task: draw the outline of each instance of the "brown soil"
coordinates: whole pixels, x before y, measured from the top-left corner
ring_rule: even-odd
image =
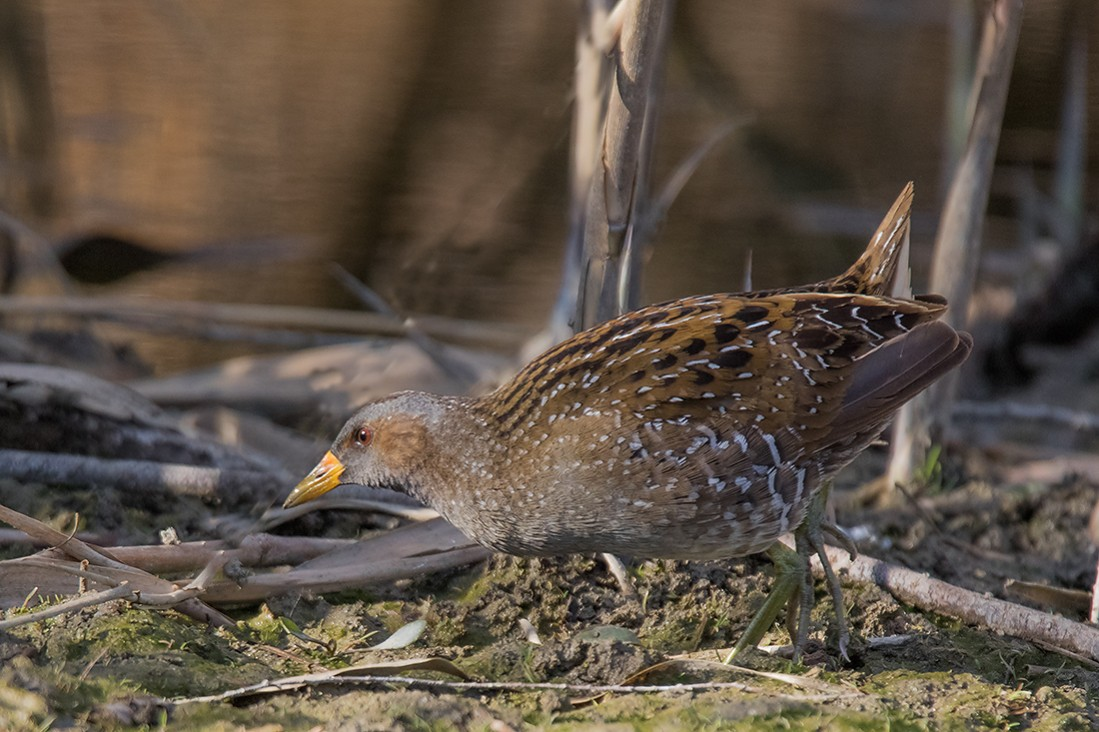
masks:
[[[614,685],[678,653],[715,661],[736,639],[770,587],[771,565],[761,558],[707,563],[648,561],[630,565],[640,602],[627,597],[596,558],[524,559],[500,556],[481,566],[356,593],[324,597],[289,596],[236,612],[241,627],[234,633],[208,630],[175,613],[113,603],[0,634],[0,728],[114,727],[127,723],[195,729],[490,729],[621,725],[625,728],[819,728],[830,724],[855,730],[894,727],[1089,729],[1099,722],[1099,669],[1028,643],[906,608],[879,588],[847,583],[844,592],[855,637],[849,663],[841,663],[834,649],[834,616],[823,585],[818,584],[812,645],[803,666],[755,651],[741,660],[750,667],[792,673],[828,684],[826,693],[701,665],[680,666],[647,676],[644,683],[743,682],[753,690],[718,689],[679,693],[599,695],[581,690],[459,690],[404,688],[399,684],[317,689],[260,697],[238,706],[227,702],[174,705],[164,700],[214,693],[275,677],[390,659],[436,656],[451,658],[475,680]],[[1072,477],[1046,485],[996,485],[969,475],[959,487],[885,509],[850,508],[854,494],[839,492],[840,522],[848,527],[873,527],[861,551],[976,590],[1002,596],[1008,578],[1087,590],[1095,570],[1085,528],[1096,494],[1096,484]],[[5,490],[5,502],[62,525],[71,518],[57,507],[79,511],[86,529],[149,541],[153,529],[175,524],[195,539],[216,509],[185,500],[150,506],[121,505],[108,491]],[[374,653],[361,649],[415,618],[427,621],[427,631],[411,648]],[[329,642],[328,648],[293,637],[278,618],[291,618],[306,635]],[[347,533],[347,516],[311,524]],[[519,620],[530,620],[542,645],[529,643]],[[789,642],[779,623],[764,642]],[[980,467],[983,457],[972,450],[966,464]],[[904,636],[893,646],[875,641],[885,636]],[[444,680],[439,673],[409,674]],[[875,455],[862,466],[872,472]]]

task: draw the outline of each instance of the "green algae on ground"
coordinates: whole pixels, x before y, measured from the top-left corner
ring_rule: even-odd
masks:
[[[143,693],[166,697],[214,693],[230,685],[253,683],[271,674],[271,670],[236,649],[240,642],[224,632],[210,629],[174,612],[136,607],[120,601],[18,628],[12,634],[30,641],[39,649],[35,675],[50,687],[49,700],[69,712],[125,694]]]
[[[231,729],[269,724],[288,729],[330,725],[340,719],[381,728],[460,729],[489,727],[493,720],[559,729],[580,729],[595,723],[641,730],[675,728],[752,730],[777,728],[870,730],[980,728],[1087,729],[1099,699],[1099,692],[1058,683],[1050,655],[1031,646],[947,622],[899,647],[863,650],[859,668],[826,673],[828,682],[862,692],[849,698],[821,699],[792,687],[747,679],[761,694],[726,690],[690,694],[614,694],[601,697],[595,706],[572,707],[579,694],[511,691],[494,694],[433,693],[389,687],[282,694],[258,698],[245,711],[228,704],[185,705],[172,710],[169,722],[191,729]],[[176,613],[143,609],[117,603],[19,629],[20,635],[40,649],[38,659],[18,658],[13,667],[21,680],[6,686],[36,689],[44,701],[18,719],[44,724],[51,715],[77,720],[107,702],[147,693],[173,697],[212,693],[301,669],[298,662],[263,654],[264,643],[286,649],[309,665],[311,658],[333,668],[367,657],[347,648],[357,636],[373,628],[389,629],[414,617],[443,617],[464,603],[415,595],[407,599],[333,605],[323,600],[296,601],[287,606],[304,633],[329,641],[348,652],[334,655],[279,631],[278,614],[263,609],[246,619],[238,636],[205,628]],[[670,651],[642,632],[642,645],[583,633],[591,628],[565,607],[539,617],[546,627],[541,648],[527,643],[512,622],[512,613],[497,625],[492,616],[507,593],[520,592],[513,600],[537,603],[537,586],[558,596],[560,585],[577,585],[598,568],[585,562],[538,566],[538,579],[528,579],[521,560],[508,560],[501,584],[478,569],[468,573],[488,583],[468,612],[492,630],[492,643],[475,646],[409,649],[407,656],[446,652],[477,677],[493,680],[613,683],[664,658]],[[696,599],[722,588],[710,586],[704,591],[663,592],[652,613],[670,623],[693,604],[692,618],[709,605]],[[601,621],[616,616],[614,604],[594,597]],[[709,677],[680,672],[671,682],[705,682]],[[587,592],[617,591],[598,579]],[[1024,676],[1028,669],[1049,668],[1032,681]],[[669,575],[661,571],[649,574],[667,582]]]
[[[641,603],[627,598],[604,567],[592,558],[524,559],[497,557],[481,566],[360,591],[313,597],[290,594],[239,612],[240,626],[231,632],[209,629],[177,613],[114,603],[14,629],[0,645],[0,729],[32,729],[44,726],[110,726],[107,705],[160,696],[174,698],[216,693],[265,679],[367,662],[437,655],[450,658],[477,680],[613,684],[680,651],[716,652],[731,645],[766,594],[771,582],[769,563],[756,558],[708,563],[644,561],[631,569]],[[691,693],[597,694],[577,690],[427,691],[394,684],[285,693],[254,698],[244,709],[228,703],[200,703],[153,711],[142,723],[155,727],[166,714],[169,729],[232,730],[268,725],[279,728],[488,729],[496,719],[514,728],[589,729],[593,726],[643,730],[677,728],[722,729],[1089,729],[1099,722],[1099,672],[1029,644],[906,607],[875,586],[844,585],[853,630],[852,663],[840,668],[833,654],[814,654],[827,665],[798,667],[783,659],[750,652],[741,660],[757,668],[819,678],[853,693],[836,696],[750,677],[718,676],[695,669],[646,677],[646,683],[707,683],[717,680],[739,680],[759,691],[711,690]],[[944,559],[942,543],[922,542],[916,532],[905,537],[904,561],[918,567],[948,561],[960,584],[969,573],[997,566]],[[1052,490],[1087,493],[1042,503],[1034,513],[1049,525],[1066,526],[1094,498],[1089,487],[1068,484]],[[412,648],[379,653],[366,648],[411,620],[426,620],[428,629]],[[973,525],[987,537],[1014,534],[1034,556],[1033,531],[984,514]],[[814,639],[829,638],[835,624],[826,589],[819,583],[812,619]],[[1091,559],[1067,549],[1059,562],[1066,577]],[[528,619],[540,633],[541,647],[530,644],[518,621]],[[866,643],[865,637],[904,636],[898,645]],[[777,624],[769,638],[781,644],[786,634]],[[953,535],[963,537],[964,524],[952,523]]]

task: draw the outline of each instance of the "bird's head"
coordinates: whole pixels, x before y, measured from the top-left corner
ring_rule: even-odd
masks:
[[[419,482],[421,469],[427,456],[432,450],[432,433],[437,431],[443,416],[448,411],[446,398],[418,392],[402,392],[362,407],[349,419],[322,460],[293,490],[283,504],[286,509],[315,499],[344,483],[389,488],[407,492]]]

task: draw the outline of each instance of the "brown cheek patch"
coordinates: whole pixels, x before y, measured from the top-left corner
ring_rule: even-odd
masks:
[[[401,417],[392,417],[375,431],[374,445],[378,455],[393,469],[398,469],[415,464],[424,457],[427,443],[427,435],[423,425],[410,419]]]

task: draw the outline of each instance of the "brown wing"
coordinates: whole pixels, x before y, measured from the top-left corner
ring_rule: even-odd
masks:
[[[725,295],[690,298],[634,311],[566,341],[530,364],[483,405],[502,434],[524,437],[515,443],[561,492],[553,497],[568,508],[578,494],[593,490],[613,497],[618,524],[599,539],[603,550],[645,554],[645,536],[634,537],[635,527],[656,521],[673,541],[682,533],[682,556],[701,557],[758,551],[799,522],[818,482],[844,463],[871,440],[893,409],[942,370],[921,367],[943,338],[957,345],[959,337],[945,324],[899,350],[885,347],[921,332],[946,309],[941,303],[891,300],[859,295],[797,293],[759,299]],[[910,377],[887,378],[888,367],[899,358],[911,359]]]
[[[670,416],[692,409],[712,410],[724,405],[727,410],[787,419],[810,417],[839,408],[834,398],[815,412],[812,405],[825,396],[843,396],[834,385],[842,384],[851,364],[875,347],[941,315],[946,306],[938,302],[903,301],[857,295],[795,293],[765,298],[718,295],[694,297],[639,309],[574,336],[537,358],[492,396],[493,418],[504,428],[516,426],[542,414],[564,416],[587,409]]]

